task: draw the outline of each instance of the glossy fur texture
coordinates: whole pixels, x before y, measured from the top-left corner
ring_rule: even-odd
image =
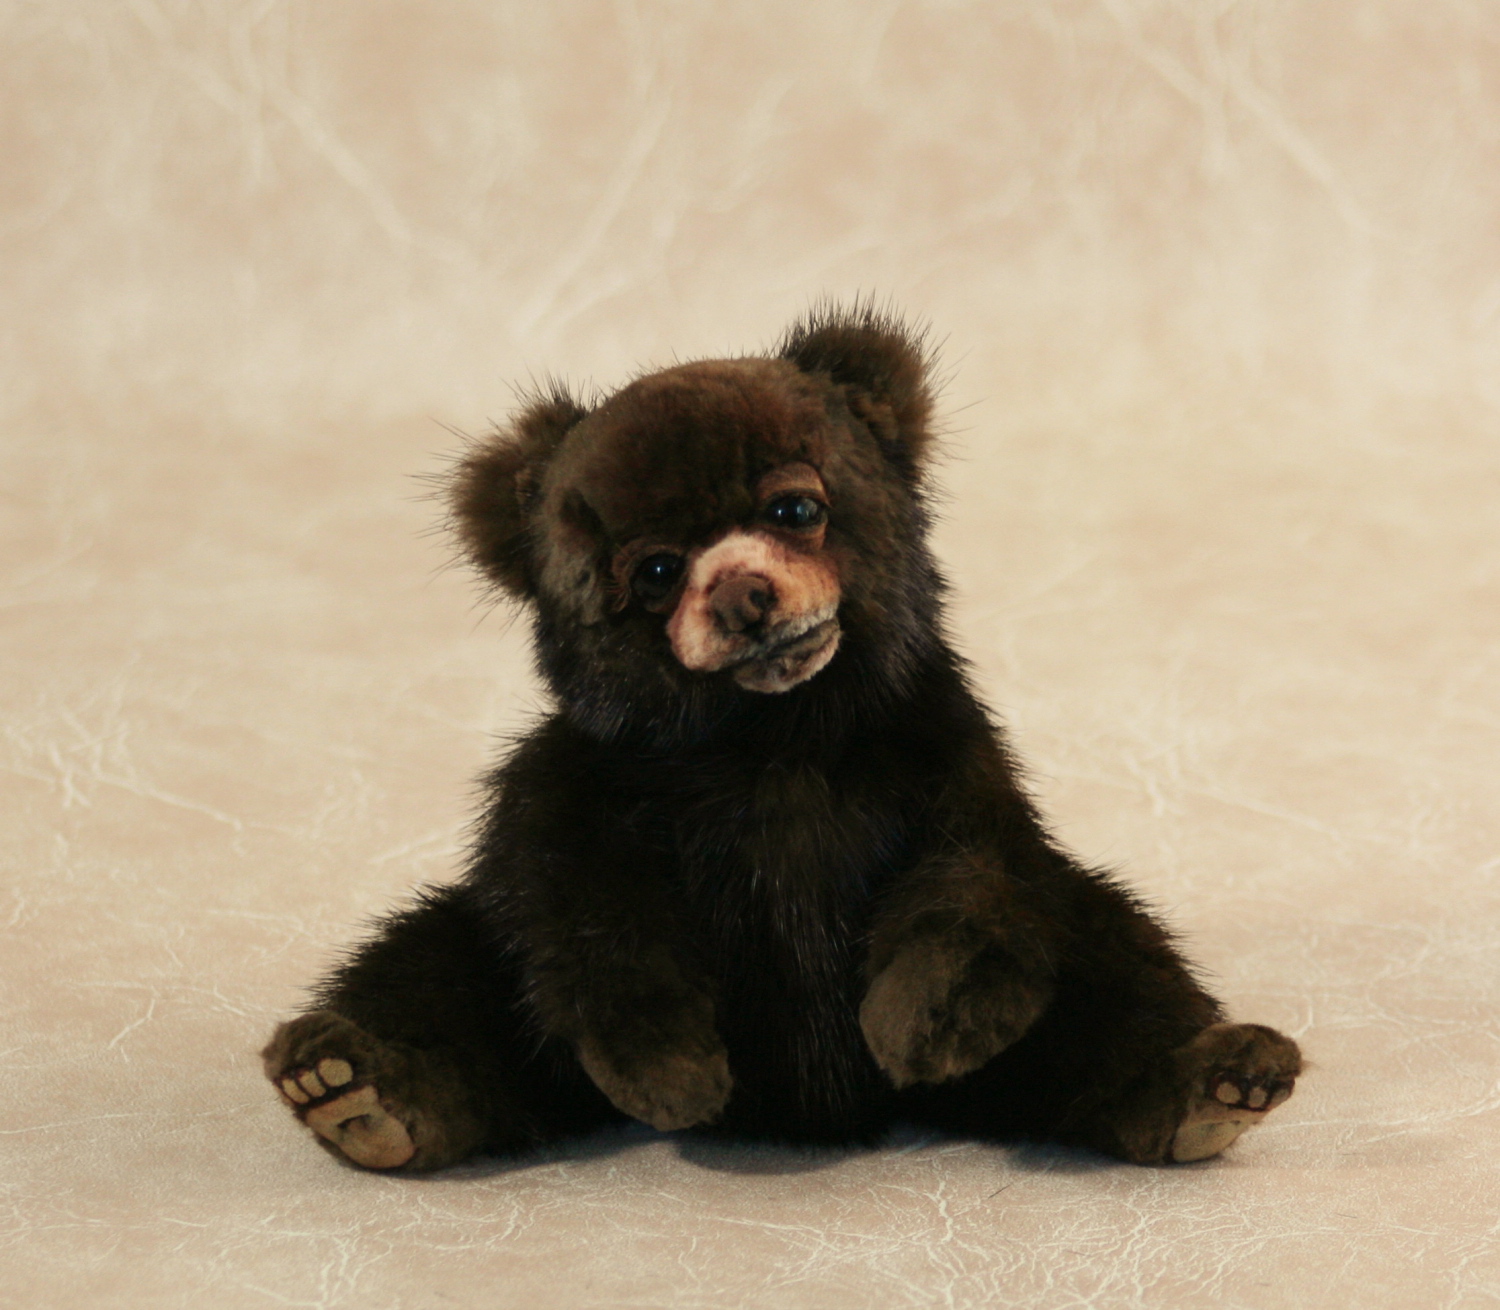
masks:
[[[283,1025],[264,1054],[267,1072],[288,1104],[336,1153],[372,1168],[436,1169],[477,1151],[510,1152],[631,1116],[661,1129],[700,1128],[790,1142],[873,1142],[896,1117],[994,1138],[1036,1137],[1085,1144],[1142,1164],[1212,1156],[1288,1096],[1301,1064],[1295,1043],[1265,1027],[1227,1023],[1161,926],[1129,893],[1056,847],[1023,791],[999,730],[976,699],[941,627],[942,580],[928,552],[923,480],[932,448],[929,363],[920,338],[886,315],[859,307],[815,311],[768,356],[685,364],[642,377],[593,407],[551,391],[466,458],[452,485],[456,525],[470,556],[497,586],[532,608],[538,664],[557,705],[490,779],[490,806],[466,877],[391,919],[319,991],[315,1011]]]

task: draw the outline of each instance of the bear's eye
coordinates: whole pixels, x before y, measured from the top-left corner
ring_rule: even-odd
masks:
[[[681,556],[669,553],[658,553],[648,557],[637,566],[632,576],[631,584],[635,594],[648,603],[661,601],[671,594],[683,572],[684,560]]]
[[[826,507],[814,498],[805,495],[791,494],[778,497],[770,502],[764,510],[764,517],[775,526],[791,529],[808,529],[822,524],[826,518]]]

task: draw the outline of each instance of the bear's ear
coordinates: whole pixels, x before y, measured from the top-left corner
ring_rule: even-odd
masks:
[[[914,482],[920,477],[933,443],[930,423],[934,396],[928,376],[933,362],[924,331],[911,330],[899,317],[868,302],[846,308],[831,304],[819,305],[789,329],[775,352],[808,374],[825,374],[845,388],[850,409],[869,426],[889,458]]]
[[[545,391],[534,394],[509,424],[475,446],[458,464],[449,486],[453,523],[461,544],[471,561],[488,577],[521,599],[533,595],[535,588],[528,547],[531,514],[546,466],[565,436],[589,412],[559,384],[553,383]]]

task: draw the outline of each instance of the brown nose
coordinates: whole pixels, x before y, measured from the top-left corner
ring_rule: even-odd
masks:
[[[728,632],[743,632],[764,620],[775,604],[775,593],[771,584],[766,578],[755,575],[740,575],[728,579],[715,588],[710,599],[710,605],[719,624]]]

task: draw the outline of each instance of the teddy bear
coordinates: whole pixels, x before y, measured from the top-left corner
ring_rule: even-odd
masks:
[[[487,779],[487,803],[466,873],[385,920],[316,990],[308,1011],[281,1025],[262,1054],[266,1073],[286,1104],[333,1154],[365,1168],[427,1172],[478,1154],[512,1154],[626,1121],[782,1143],[870,1145],[898,1121],[983,1139],[1064,1142],[1146,1165],[1213,1157],[1289,1097],[1302,1063],[1296,1043],[1268,1026],[1230,1022],[1156,916],[1109,874],[1083,866],[1047,832],[1005,739],[944,632],[944,580],[928,548],[934,398],[927,338],[886,309],[864,303],[811,310],[767,354],[676,364],[584,402],[556,383],[531,395],[511,421],[462,457],[449,487],[454,528],[467,555],[497,589],[530,609],[537,666],[554,704]]]

